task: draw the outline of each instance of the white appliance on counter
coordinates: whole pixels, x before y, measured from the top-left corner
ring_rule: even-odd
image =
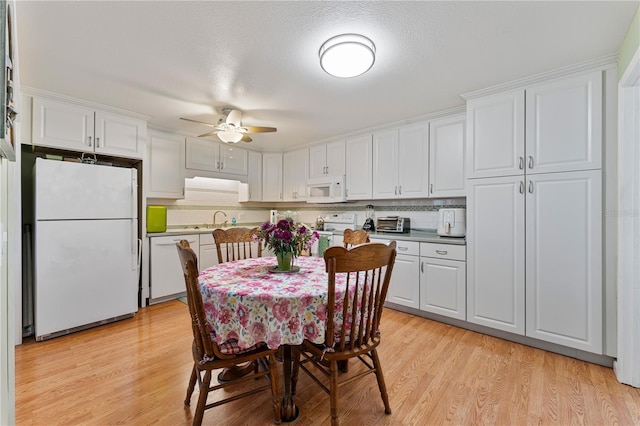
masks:
[[[452,237],[465,237],[466,233],[466,208],[440,208],[438,215],[437,234],[441,236]]]
[[[35,285],[35,334],[38,341],[134,315],[138,308],[138,273],[140,265],[141,242],[138,238],[137,173],[135,169],[51,160],[37,158],[34,166],[35,202]]]
[[[321,238],[328,238],[328,245],[323,247],[325,250],[327,246],[342,245],[343,237],[340,235],[334,235],[334,232],[340,232],[349,229],[357,230],[357,215],[354,213],[336,213],[336,214],[323,215],[324,225],[323,230],[317,231]],[[311,254],[314,256],[322,255],[324,253],[319,253],[319,241],[317,241],[312,245]]]

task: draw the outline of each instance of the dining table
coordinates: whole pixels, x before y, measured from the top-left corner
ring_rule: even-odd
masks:
[[[246,350],[262,343],[273,349],[282,348],[284,388],[281,412],[283,421],[288,422],[295,420],[299,411],[293,401],[294,386],[292,348],[301,344],[305,338],[315,343],[324,343],[326,324],[326,309],[328,297],[328,276],[323,257],[297,256],[291,271],[278,271],[276,257],[260,257],[221,263],[205,269],[198,276],[208,326],[213,333],[218,344],[236,340],[239,350]],[[342,300],[344,294],[344,276],[336,276],[336,301]],[[342,323],[341,312],[335,319],[338,324]]]

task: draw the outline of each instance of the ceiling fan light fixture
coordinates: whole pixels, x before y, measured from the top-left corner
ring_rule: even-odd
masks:
[[[368,71],[374,64],[376,51],[375,44],[367,37],[357,34],[342,34],[328,39],[319,49],[320,64],[323,70],[329,74],[337,77],[346,78],[358,76]]]
[[[226,143],[235,143],[239,142],[242,138],[243,137],[242,133],[241,133],[234,131],[221,131],[217,133],[218,138],[222,141]]]

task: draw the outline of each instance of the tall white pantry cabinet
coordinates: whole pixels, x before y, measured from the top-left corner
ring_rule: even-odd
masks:
[[[556,79],[516,90],[469,99],[467,106],[467,302],[467,321],[474,323],[597,354],[603,354],[602,215],[602,70]]]

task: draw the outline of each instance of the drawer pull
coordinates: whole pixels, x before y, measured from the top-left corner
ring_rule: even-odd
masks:
[[[397,250],[406,251],[408,250],[408,247],[397,247]]]
[[[436,253],[442,255],[447,255],[448,253],[448,251],[446,250],[436,250]]]

